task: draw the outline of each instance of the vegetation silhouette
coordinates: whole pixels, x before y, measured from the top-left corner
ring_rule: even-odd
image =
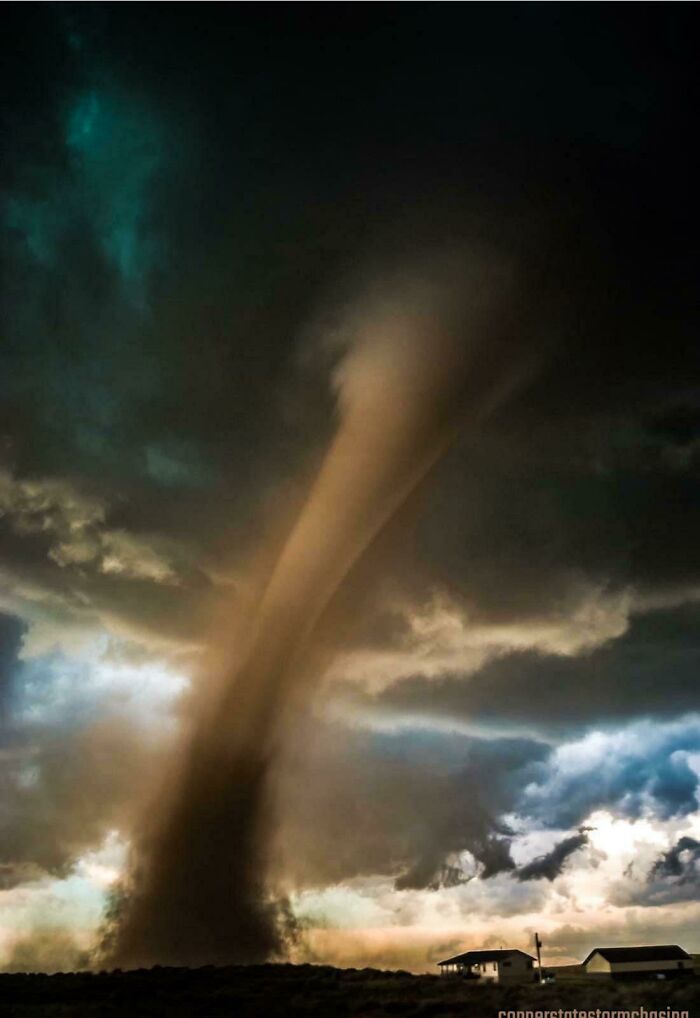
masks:
[[[506,1010],[606,1009],[667,1008],[694,1013],[700,1001],[700,979],[628,984],[608,980],[572,979],[542,986],[535,983],[514,986],[480,985],[458,978],[365,969],[339,969],[323,965],[266,964],[246,966],[138,969],[127,971],[0,975],[0,1015],[21,1018],[36,1016],[153,1016],[223,1016],[281,1018],[285,1016],[370,1016],[378,1018],[400,1015],[410,1018],[479,1018]]]

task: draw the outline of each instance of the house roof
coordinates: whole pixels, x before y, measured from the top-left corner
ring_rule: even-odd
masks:
[[[597,948],[590,952],[581,965],[586,965],[596,952],[609,962],[628,962],[641,961],[639,962],[678,960],[692,958],[689,954],[677,945],[657,945],[655,946],[627,947],[609,948]]]
[[[517,949],[507,949],[505,950],[495,950],[473,951],[467,952],[439,962],[438,965],[460,963],[469,965],[484,962],[503,960],[515,954],[519,954],[529,958],[532,957]]]

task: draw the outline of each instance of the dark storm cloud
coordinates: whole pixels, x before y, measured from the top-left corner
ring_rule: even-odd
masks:
[[[165,529],[172,535],[217,547],[223,530],[236,523],[239,533],[255,535],[266,488],[285,479],[303,455],[310,434],[294,403],[283,395],[295,356],[294,337],[307,302],[295,293],[300,277],[300,253],[290,261],[283,237],[271,238],[270,209],[265,213],[250,164],[222,185],[228,171],[216,157],[221,197],[202,214],[215,186],[207,179],[198,130],[204,109],[193,110],[171,75],[159,78],[159,88],[133,74],[121,54],[110,53],[107,39],[120,39],[119,19],[110,28],[94,8],[82,16],[58,9],[40,12],[44,35],[17,15],[8,26],[17,33],[17,51],[26,54],[21,68],[9,64],[4,145],[6,178],[3,195],[4,309],[2,430],[6,463],[22,479],[69,473],[119,507],[130,529]],[[39,77],[33,89],[24,80],[28,57],[35,56]],[[240,114],[221,143],[229,145]]]
[[[559,841],[548,853],[536,858],[531,862],[518,868],[516,875],[518,880],[523,881],[545,879],[552,881],[561,874],[565,862],[570,856],[588,843],[588,836],[584,829],[577,834]]]
[[[476,859],[476,870],[484,879],[513,869],[507,830],[497,817],[514,804],[523,767],[547,755],[547,746],[524,740],[483,740],[418,731],[389,734],[375,733],[318,722],[314,728],[314,738],[295,756],[280,778],[280,850],[283,856],[283,872],[298,887],[321,886],[359,876],[381,874],[395,877],[398,888],[430,887],[450,882],[449,857],[466,850]]]
[[[595,62],[587,49],[588,20],[575,13],[563,20],[524,10],[510,26],[484,12],[439,17],[429,24],[412,14],[335,14],[217,17],[183,6],[175,12],[117,10],[43,11],[43,41],[17,17],[19,52],[34,54],[42,82],[51,71],[60,87],[27,89],[25,65],[8,69],[13,103],[30,108],[8,122],[10,182],[6,238],[14,277],[6,293],[12,363],[6,432],[12,462],[21,476],[68,469],[85,477],[109,499],[116,494],[129,527],[164,530],[215,556],[226,543],[246,549],[261,533],[261,510],[313,458],[329,428],[330,407],[315,364],[298,367],[298,337],[328,283],[393,221],[394,244],[414,243],[427,232],[463,235],[474,229],[517,236],[523,207],[532,196],[545,218],[573,208],[549,258],[571,300],[565,315],[542,306],[542,331],[555,329],[557,354],[540,381],[485,441],[481,453],[470,446],[447,464],[419,535],[420,552],[487,617],[527,617],[567,598],[572,569],[618,584],[632,578],[656,587],[658,569],[683,582],[695,567],[678,545],[696,489],[686,477],[650,477],[647,463],[621,479],[611,463],[643,412],[661,420],[687,373],[685,231],[679,218],[685,171],[670,158],[674,140],[659,110],[682,96],[657,51],[658,39],[682,54],[683,32],[657,16],[638,19],[632,39],[615,14],[608,15]],[[521,33],[533,32],[547,59],[533,59]],[[647,175],[648,153],[661,149],[665,159]],[[426,31],[441,59],[425,64]],[[673,164],[673,188],[664,188],[657,174]],[[592,70],[602,60],[609,72],[603,89]],[[400,225],[408,207],[422,204],[410,227]],[[641,252],[665,249],[661,266]],[[114,191],[112,163],[125,168]],[[144,293],[134,301],[134,269]],[[27,139],[27,116],[38,136]],[[654,526],[660,510],[669,526]]]
[[[0,471],[0,553],[2,557],[0,595],[5,606],[31,623],[26,638],[29,648],[49,649],[77,632],[83,634],[100,627],[152,644],[171,645],[173,652],[193,645],[201,636],[216,583],[197,563],[197,552],[193,545],[152,530],[146,533],[124,528],[118,504],[114,510],[71,485],[45,478],[21,482]]]
[[[650,877],[668,877],[675,878],[677,883],[697,882],[698,876],[696,863],[700,857],[700,842],[693,838],[686,836],[680,838],[676,844],[659,858],[652,868]]]
[[[697,900],[700,887],[700,842],[691,836],[685,835],[680,837],[672,847],[660,854],[647,873],[641,874],[632,865],[625,881],[615,890],[614,902],[623,906],[635,905],[650,906],[660,906]]]
[[[94,33],[72,26],[68,9],[37,12],[44,31],[18,17],[10,19],[23,66],[6,65],[2,242],[7,271],[3,276],[3,316],[0,499],[3,603],[31,623],[28,645],[54,643],[72,631],[104,626],[150,640],[188,643],[196,639],[211,582],[195,563],[203,547],[194,520],[209,533],[201,492],[217,480],[194,434],[182,437],[172,409],[185,401],[168,376],[178,345],[169,349],[155,302],[157,278],[167,275],[175,220],[164,207],[172,197],[166,163],[172,156],[176,132],[159,98],[127,83],[89,48]],[[35,56],[37,79],[29,86],[24,78],[28,54]]]
[[[21,639],[25,628],[20,620],[0,612],[0,733],[8,719],[8,709],[10,705],[12,674],[17,662],[17,658],[21,645]]]
[[[630,405],[621,404],[620,394],[610,393],[610,405],[598,409],[588,406],[585,384],[575,394],[565,389],[573,380],[561,371],[562,396],[585,401],[575,414],[571,407],[538,405],[535,392],[530,392],[531,403],[501,422],[502,433],[486,434],[475,449],[474,442],[442,470],[418,531],[419,547],[436,580],[454,589],[478,619],[502,621],[543,617],[570,603],[572,590],[582,581],[613,594],[629,587],[647,594],[693,592],[700,576],[700,563],[694,544],[686,539],[692,528],[694,509],[700,499],[700,479],[691,462],[686,468],[665,457],[672,445],[652,442],[640,425],[637,410],[664,400],[664,388],[683,385],[687,364],[675,375],[661,381],[657,390],[644,378],[639,384],[652,392],[630,394]]]
[[[263,402],[289,369],[294,333],[334,267],[353,256],[369,225],[414,199],[431,177],[446,186],[471,159],[482,164],[474,176],[481,197],[489,202],[488,169],[497,180],[489,186],[497,204],[519,190],[518,174],[553,173],[557,139],[568,122],[567,141],[583,148],[581,135],[609,145],[611,132],[621,132],[610,156],[626,172],[629,151],[643,150],[664,131],[657,107],[669,85],[650,74],[643,53],[657,62],[652,37],[660,32],[677,48],[683,41],[668,24],[639,23],[633,45],[614,15],[600,54],[610,71],[606,90],[592,88],[580,17],[559,21],[526,11],[518,31],[483,13],[426,23],[415,16],[316,14],[311,21],[289,13],[263,21],[251,15],[206,17],[185,5],[176,14],[88,9],[65,16],[42,14],[52,44],[63,53],[51,62],[63,86],[58,103],[43,102],[42,119],[58,135],[49,149],[49,178],[71,172],[63,164],[60,106],[93,82],[115,77],[132,101],[138,138],[152,127],[149,116],[166,130],[157,188],[144,195],[143,244],[163,251],[149,282],[150,325],[139,344],[113,335],[92,371],[139,412],[120,414],[99,458],[103,471],[113,443],[126,456],[133,425],[164,440],[183,431],[178,409],[183,397],[188,407],[187,437],[200,442],[218,464],[221,451],[235,452],[254,479],[260,467],[246,451],[254,438],[257,460],[264,458],[270,433],[289,450],[290,441],[263,415]],[[85,278],[107,276],[107,303],[115,309],[114,265],[95,255],[100,221],[92,219],[61,277],[61,300],[74,291],[81,324],[94,324],[96,302],[79,290]],[[545,62],[533,60],[521,43],[521,28],[550,41]],[[47,152],[26,147],[19,132],[14,163],[41,162]],[[433,64],[414,59],[427,46],[426,31],[443,56]],[[81,356],[75,359],[75,390],[90,388]],[[533,138],[546,157],[523,157],[522,137]],[[611,369],[625,364],[625,352],[610,352]],[[644,230],[660,228],[648,207]],[[493,142],[496,137],[510,138],[505,156]],[[46,76],[46,61],[37,44],[37,62]],[[358,53],[364,53],[362,79],[357,77]],[[80,352],[91,340],[73,337]]]
[[[686,605],[671,611],[658,611],[635,617],[625,635],[575,657],[529,651],[501,654],[471,675],[447,675],[430,678],[408,676],[368,701],[381,710],[407,715],[459,720],[518,731],[537,731],[556,736],[583,731],[592,724],[605,725],[642,717],[675,717],[698,708],[697,674],[700,661],[697,605]]]
[[[700,410],[696,407],[686,404],[680,403],[664,414],[654,417],[649,423],[649,430],[675,445],[682,447],[689,447],[700,435]]]

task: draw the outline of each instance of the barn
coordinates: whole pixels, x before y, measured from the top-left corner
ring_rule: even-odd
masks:
[[[534,980],[534,958],[517,949],[507,949],[503,950],[492,950],[472,951],[438,962],[442,975],[458,975],[466,978],[492,982],[505,983],[530,981]]]
[[[688,977],[694,975],[694,962],[692,956],[677,945],[656,945],[658,946],[595,948],[582,963],[582,967],[587,975],[604,975],[619,979],[664,978]]]

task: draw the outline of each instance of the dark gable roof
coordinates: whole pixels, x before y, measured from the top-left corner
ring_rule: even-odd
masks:
[[[512,955],[519,954],[532,960],[531,956],[517,949],[509,949],[505,950],[497,950],[471,951],[439,962],[438,965],[460,963],[470,965],[485,962],[503,960]]]
[[[632,962],[637,961],[644,962],[688,959],[692,957],[677,945],[659,945],[655,946],[608,948],[595,948],[581,964],[585,966],[595,953],[599,953],[604,959],[612,963],[617,962]]]

